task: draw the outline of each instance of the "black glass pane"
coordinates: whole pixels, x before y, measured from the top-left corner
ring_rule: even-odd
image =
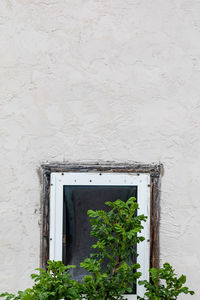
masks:
[[[86,275],[86,271],[78,266],[86,258],[88,257],[91,252],[91,246],[96,242],[95,238],[90,236],[91,227],[87,213],[88,209],[97,210],[103,210],[108,211],[109,207],[105,205],[105,201],[114,201],[118,199],[125,201],[134,196],[137,200],[137,186],[64,186],[63,219],[63,262],[66,264],[75,265],[78,267],[72,270],[73,278],[79,281]]]

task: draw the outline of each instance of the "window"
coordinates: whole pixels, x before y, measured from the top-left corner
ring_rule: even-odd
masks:
[[[64,263],[77,265],[89,255],[90,251],[90,247],[94,242],[89,234],[90,230],[90,226],[87,215],[87,209],[106,209],[104,202],[109,201],[113,201],[119,198],[125,202],[131,196],[136,198],[140,208],[139,213],[148,216],[148,220],[144,225],[144,229],[142,234],[145,238],[145,241],[137,245],[137,254],[138,252],[137,262],[141,264],[142,279],[148,279],[148,270],[150,266],[157,266],[158,258],[158,204],[158,189],[160,169],[155,177],[155,170],[151,167],[151,173],[147,167],[145,172],[134,172],[132,168],[115,168],[108,166],[106,168],[90,166],[89,167],[79,168],[66,166],[58,167],[52,166],[47,170],[48,165],[43,168],[43,173],[45,181],[44,188],[43,223],[42,257],[43,259],[42,263],[44,264],[48,258],[56,260],[63,260]],[[130,300],[137,299],[137,295],[143,296],[144,292],[143,287],[137,285],[135,288],[135,294],[126,296]],[[83,269],[79,268],[72,271],[75,279],[80,280],[85,274]],[[48,189],[50,184],[50,194]]]

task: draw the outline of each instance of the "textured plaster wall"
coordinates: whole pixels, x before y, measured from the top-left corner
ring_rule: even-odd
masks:
[[[187,274],[189,286],[195,290],[199,289],[200,267],[200,176],[199,172],[200,154],[200,1],[193,0],[0,0],[0,166],[0,291],[22,289],[31,285],[29,275],[35,267],[39,267],[40,243],[40,196],[41,188],[37,170],[42,163],[58,161],[96,161],[101,160],[151,162],[163,162],[165,171],[162,180],[161,215],[161,261],[168,261],[175,265],[178,272]],[[199,299],[200,295],[198,291],[193,299]]]

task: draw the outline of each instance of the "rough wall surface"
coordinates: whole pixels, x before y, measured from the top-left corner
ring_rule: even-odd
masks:
[[[0,157],[1,189],[0,204],[0,291],[22,289],[31,285],[29,275],[35,267],[39,267],[40,245],[40,196],[41,188],[37,170],[42,163],[58,161],[95,161],[102,160],[164,163],[165,172],[162,180],[161,203],[161,262],[168,261],[174,264],[178,272],[187,274],[189,286],[195,290],[199,289],[200,267],[200,210],[199,199],[200,177],[199,171],[200,149],[200,1],[193,0],[22,0],[0,0],[0,138],[1,144]],[[199,291],[191,299],[200,299]],[[189,295],[180,299],[190,299]]]

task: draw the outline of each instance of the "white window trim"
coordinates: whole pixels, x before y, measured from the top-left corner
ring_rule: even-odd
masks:
[[[149,280],[150,252],[150,196],[150,174],[143,173],[139,174],[133,173],[103,173],[64,172],[66,173],[57,172],[55,173],[51,173],[50,183],[50,249],[49,258],[52,260],[62,260],[62,246],[63,224],[63,185],[89,185],[93,186],[98,185],[132,186],[130,185],[137,186],[137,199],[139,206],[139,214],[143,214],[148,217],[147,222],[144,223],[144,228],[140,234],[145,237],[145,240],[137,245],[139,256],[137,257],[137,261],[141,266],[140,271],[143,273],[139,280]],[[144,287],[137,284],[137,295],[126,295],[127,300],[136,300],[138,295],[139,296],[143,297],[145,292]]]

